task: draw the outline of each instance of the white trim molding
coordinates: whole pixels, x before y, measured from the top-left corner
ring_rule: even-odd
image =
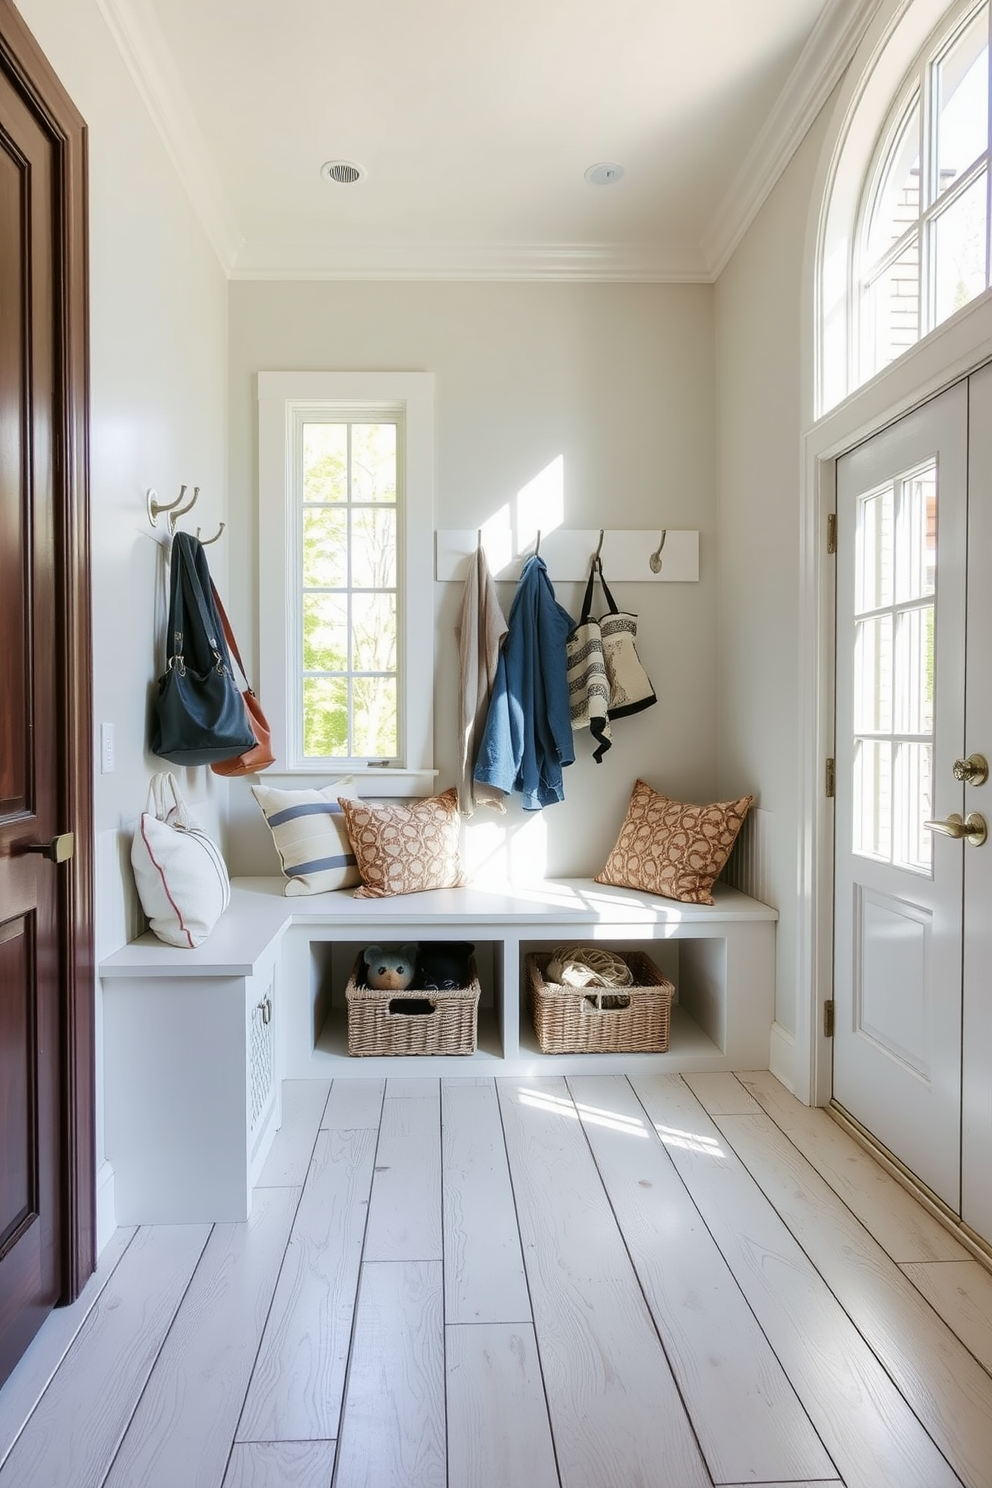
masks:
[[[855,54],[881,0],[828,0],[816,23],[783,90],[700,242],[711,280],[718,278]]]
[[[137,0],[96,0],[96,3],[163,146],[179,178],[182,187],[211,244],[225,274],[229,275],[244,239],[222,185],[211,166],[206,142],[194,121],[194,111],[174,64],[165,38],[149,5]]]

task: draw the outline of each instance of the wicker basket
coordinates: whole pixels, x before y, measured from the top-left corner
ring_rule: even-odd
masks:
[[[359,955],[346,987],[348,1015],[348,1047],[350,1056],[467,1055],[475,1052],[477,1045],[477,1013],[481,990],[474,958],[469,961],[469,985],[464,988],[445,990],[380,991],[361,985],[359,980],[364,970],[364,955]]]
[[[533,953],[526,956],[531,1012],[540,1049],[546,1053],[593,1053],[664,1052],[668,1049],[671,1006],[675,988],[647,956],[639,952],[621,953],[633,975],[634,985],[612,990],[595,987],[579,989],[544,981],[544,974],[551,953]]]

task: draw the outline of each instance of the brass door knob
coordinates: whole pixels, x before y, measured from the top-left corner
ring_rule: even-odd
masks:
[[[924,827],[955,839],[964,839],[975,847],[985,844],[988,834],[987,823],[981,814],[973,812],[965,820],[957,813],[953,813],[941,821],[933,820],[924,822]]]
[[[70,860],[74,854],[74,833],[69,832],[55,835],[49,842],[27,843],[20,846],[19,851],[26,853],[37,853],[56,863],[62,863]]]
[[[971,754],[967,759],[959,759],[955,761],[952,770],[955,780],[975,786],[979,786],[985,784],[989,777],[989,766],[987,760],[982,754]]]

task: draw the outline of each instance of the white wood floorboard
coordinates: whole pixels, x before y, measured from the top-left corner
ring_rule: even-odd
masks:
[[[459,1080],[442,1082],[443,1222],[445,1317],[447,1324],[518,1323],[530,1319],[531,1314],[499,1106],[493,1082],[464,1084]]]
[[[244,1224],[215,1224],[184,1301],[183,1306],[164,1344],[106,1480],[106,1488],[214,1488],[222,1481],[299,1196],[298,1190],[283,1187],[256,1191],[250,1218]]]
[[[903,1271],[949,1326],[988,1371],[992,1374],[992,1273],[975,1260],[946,1263],[913,1263],[902,1266]]]
[[[781,1361],[848,1488],[958,1488],[959,1480],[836,1298],[684,1082],[677,1077],[635,1076],[631,1081],[660,1134],[697,1205]]]
[[[237,1434],[238,1441],[329,1440],[337,1436],[375,1153],[375,1131],[364,1129],[320,1132],[286,1252]]]
[[[568,1080],[591,1147],[711,1473],[717,1483],[829,1478],[836,1471],[794,1390],[663,1147],[625,1078],[606,1076]]]
[[[975,1259],[940,1259],[943,1229],[824,1113],[806,1112],[767,1074],[551,1079],[444,1081],[408,1073],[414,1062],[396,1060],[397,1077],[316,1082],[287,1099],[288,1132],[269,1174],[305,1184],[258,1188],[249,1223],[119,1231],[78,1303],[53,1314],[0,1395],[1,1488],[451,1488],[711,1488],[945,1488],[989,1482],[986,1393],[992,1373],[992,1272]],[[827,1465],[810,1472],[791,1388],[824,1445]],[[453,1322],[486,1307],[521,1317]],[[526,1288],[512,1281],[514,1246],[524,1258]]]
[[[456,1488],[560,1488],[534,1329],[531,1325],[491,1324],[446,1328],[446,1381],[448,1416],[448,1483]]]
[[[377,1262],[363,1267],[352,1356],[341,1428],[335,1488],[445,1488],[444,1350],[441,1265],[438,1261]]]
[[[275,1136],[257,1183],[258,1188],[278,1186],[301,1188],[305,1179],[328,1096],[329,1081],[289,1080],[282,1083],[282,1124]]]
[[[138,1231],[85,1320],[66,1357],[0,1469],[1,1488],[98,1488],[129,1425],[209,1236],[209,1226],[146,1227]]]
[[[710,1478],[604,1191],[563,1079],[529,1080],[500,1079],[499,1088],[540,1352],[563,1488],[655,1488],[662,1462],[671,1482],[682,1488],[709,1488]]]
[[[0,1390],[0,1465],[4,1461],[18,1433],[46,1389],[135,1234],[134,1228],[118,1227],[99,1256],[97,1267],[74,1303],[52,1310],[25,1354]]]
[[[857,1317],[859,1330],[954,1469],[975,1488],[992,1488],[992,1379],[848,1209],[833,1203],[831,1190],[767,1115],[753,1117],[721,1116],[718,1125],[849,1315]]]
[[[329,1488],[334,1467],[335,1443],[320,1441],[237,1443],[232,1450],[228,1469],[223,1481],[223,1488]]]
[[[365,1252],[365,1261],[442,1260],[441,1197],[440,1083],[436,1080],[422,1080],[419,1097],[408,1093],[398,1096],[392,1093],[393,1086],[409,1082],[389,1080],[383,1106],[370,1207]]]
[[[741,1081],[763,1108],[896,1261],[970,1260],[970,1252],[823,1109],[807,1108],[767,1072],[741,1075]]]
[[[386,1082],[382,1080],[344,1077],[333,1079],[321,1122],[323,1128],[346,1130],[368,1127],[377,1130],[380,1124],[382,1104]]]

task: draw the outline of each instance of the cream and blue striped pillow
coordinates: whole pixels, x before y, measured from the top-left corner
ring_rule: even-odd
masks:
[[[284,894],[292,897],[341,889],[359,884],[361,880],[339,797],[357,801],[361,798],[351,776],[324,788],[288,791],[257,785],[250,786],[270,829],[287,882]]]

